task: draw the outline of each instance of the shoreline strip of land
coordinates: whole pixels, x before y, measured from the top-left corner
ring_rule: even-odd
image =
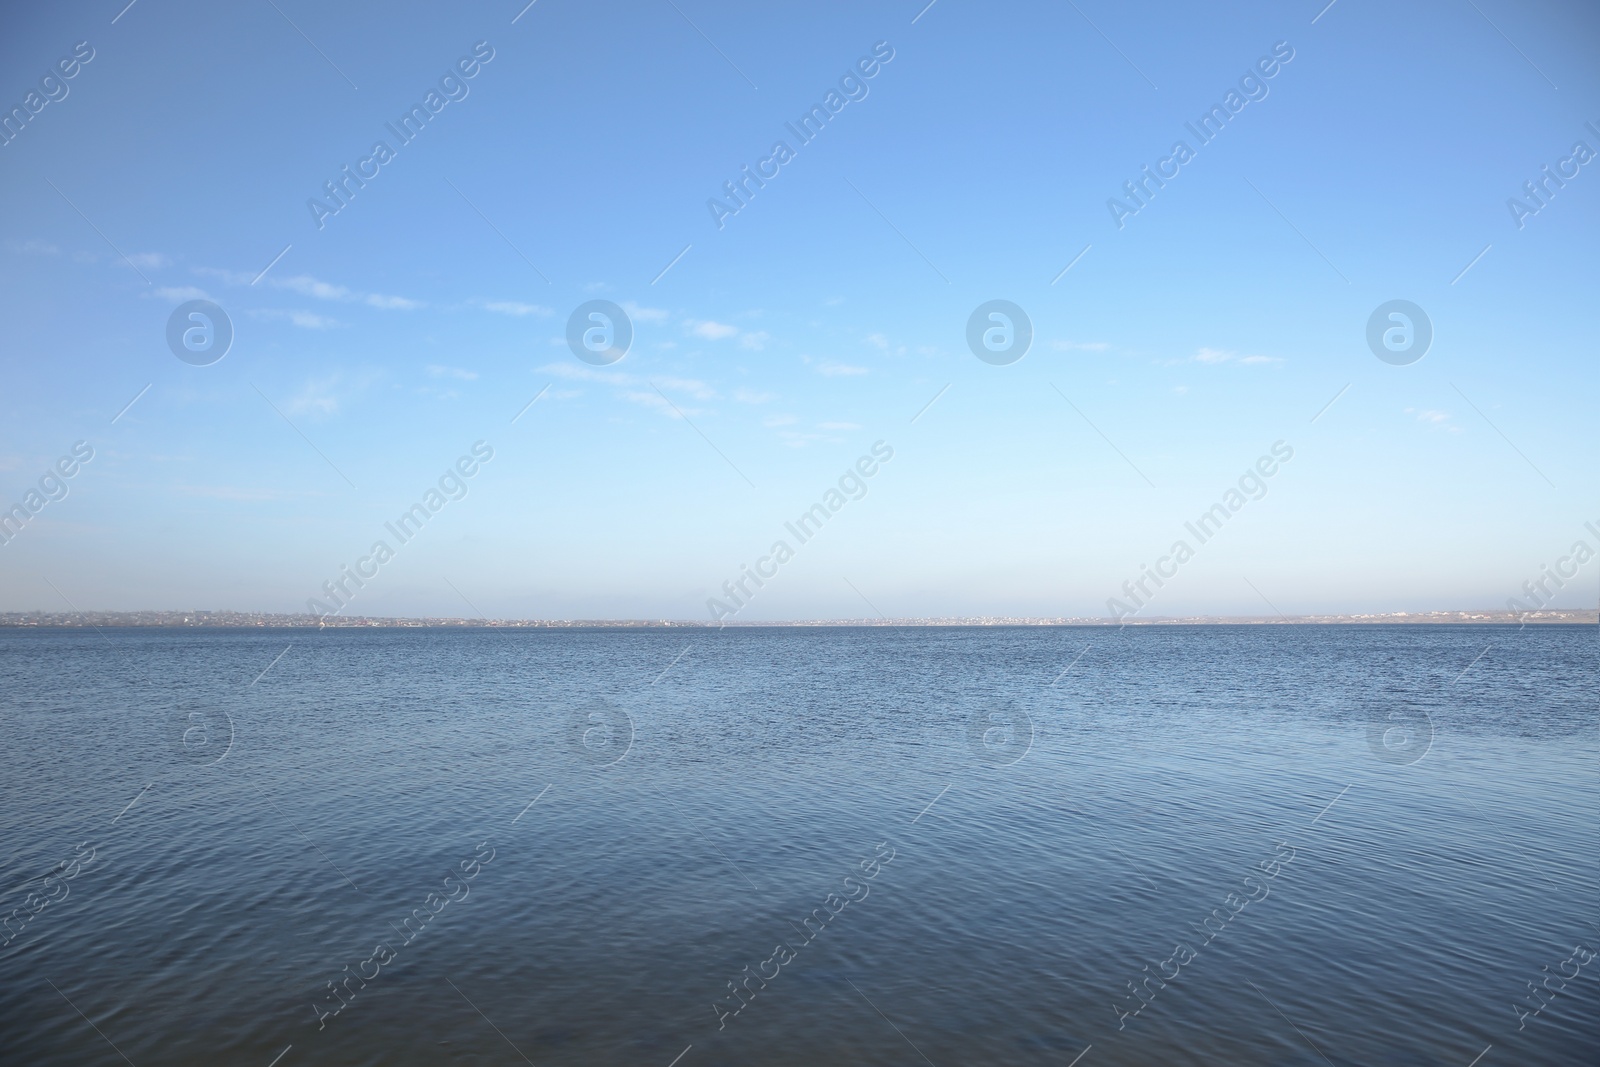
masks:
[[[1600,612],[1595,609],[1548,609],[1528,612],[1492,611],[1447,611],[1340,614],[1229,616],[1204,615],[1138,618],[970,616],[925,618],[883,618],[727,621],[720,623],[699,620],[639,619],[499,619],[448,617],[380,617],[227,611],[178,610],[0,613],[0,629],[119,628],[310,629],[344,628],[635,629],[735,629],[855,627],[899,628],[926,627],[1121,627],[1240,625],[1495,625],[1600,624]]]

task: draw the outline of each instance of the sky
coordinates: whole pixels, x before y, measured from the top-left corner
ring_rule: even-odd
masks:
[[[358,5],[100,1],[6,7],[0,18],[0,203],[0,509],[0,611],[190,609],[496,618],[762,620],[984,616],[1093,617],[1503,609],[1551,566],[1574,572],[1546,603],[1595,606],[1600,525],[1595,441],[1597,226],[1600,215],[1600,9],[1578,0],[1187,4],[905,2],[730,4],[706,0]],[[621,314],[588,319],[593,300]]]

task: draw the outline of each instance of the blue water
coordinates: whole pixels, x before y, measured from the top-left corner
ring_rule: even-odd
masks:
[[[1594,627],[1306,627],[663,630],[0,631],[5,746],[0,875],[8,941],[0,951],[0,1058],[15,1063],[154,1064],[571,1064],[938,1064],[1393,1064],[1592,1064],[1600,1038],[1600,903],[1600,664]]]

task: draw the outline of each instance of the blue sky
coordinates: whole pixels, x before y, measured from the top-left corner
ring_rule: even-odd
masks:
[[[80,439],[95,452],[0,550],[0,610],[186,608],[294,611],[383,538],[396,552],[349,603],[350,614],[707,619],[708,604],[880,440],[895,454],[740,610],[737,619],[984,615],[1095,616],[1182,537],[1196,552],[1141,610],[1146,615],[1500,608],[1600,520],[1594,433],[1597,162],[1584,163],[1521,227],[1506,202],[1584,143],[1600,153],[1600,15],[1590,4],[1473,2],[1181,5],[907,3],[736,5],[691,0],[334,6],[262,0],[235,5],[116,0],[9,10],[0,44],[0,104],[53,95],[0,150],[4,332],[0,350],[0,508],[17,504]],[[597,298],[628,308],[636,336],[622,361],[600,367],[577,359],[564,338],[572,309]],[[167,349],[167,319],[182,302],[204,297],[223,307],[236,333],[225,359],[194,367]],[[1035,334],[1023,359],[996,367],[967,349],[967,316],[993,298],[1021,306]],[[1435,335],[1422,360],[1391,366],[1367,348],[1367,317],[1392,298],[1424,308]],[[403,547],[384,530],[479,440],[495,453]],[[1204,546],[1184,530],[1280,440],[1294,453]],[[782,139],[794,156],[720,229],[706,203]],[[307,202],[382,139],[395,153],[320,229]],[[1194,154],[1121,228],[1106,203],[1182,140]],[[387,130],[477,47],[486,56],[408,145]],[[887,55],[809,144],[787,130],[875,49]],[[1208,144],[1188,130],[1275,49],[1288,55]],[[1600,564],[1588,562],[1554,603],[1593,606]],[[38,88],[86,40],[94,58]]]

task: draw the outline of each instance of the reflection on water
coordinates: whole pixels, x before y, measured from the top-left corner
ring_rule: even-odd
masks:
[[[7,1062],[185,1064],[626,1063],[987,1063],[1470,1064],[1585,1063],[1600,1042],[1596,651],[1594,628],[1304,627],[1102,629],[6,632],[0,635],[6,735],[0,1023]]]

